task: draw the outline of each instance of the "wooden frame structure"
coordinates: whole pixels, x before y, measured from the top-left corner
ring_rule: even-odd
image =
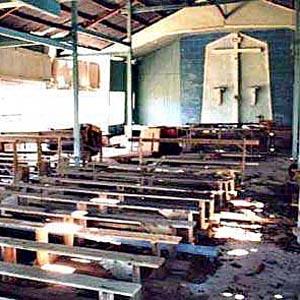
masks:
[[[48,134],[36,134],[38,135],[30,134],[0,134],[0,142],[3,150],[5,144],[12,144],[12,167],[14,175],[14,181],[18,181],[18,173],[20,164],[18,156],[18,145],[21,144],[32,143],[36,145],[36,154],[37,156],[36,161],[36,165],[39,175],[42,171],[42,159],[43,155],[42,144],[49,141],[53,141],[53,140],[57,141],[58,146],[57,151],[54,152],[57,154],[57,165],[58,169],[60,166],[62,155],[62,140],[71,138],[71,134],[61,133],[53,133],[49,132]]]

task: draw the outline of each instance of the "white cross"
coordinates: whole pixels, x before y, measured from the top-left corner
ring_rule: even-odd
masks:
[[[240,48],[242,40],[242,37],[238,34],[240,33],[235,33],[232,38],[233,48],[216,49],[212,49],[212,53],[217,54],[228,54],[232,55],[233,59],[234,69],[234,76],[233,80],[234,84],[233,89],[234,87],[234,98],[238,100],[240,99],[240,54],[251,53],[261,53],[263,50],[263,48],[251,47],[253,48]]]

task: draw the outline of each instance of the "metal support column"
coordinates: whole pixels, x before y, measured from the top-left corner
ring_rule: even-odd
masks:
[[[299,106],[300,98],[300,43],[300,18],[299,7],[300,5],[298,0],[295,1],[296,22],[296,26],[294,42],[294,88],[293,111],[293,143],[292,154],[294,161],[297,161],[299,166],[299,146],[300,148],[299,141],[299,119],[300,111],[299,113],[300,105]]]
[[[73,67],[73,84],[74,106],[74,126],[73,130],[74,142],[74,155],[75,165],[78,166],[80,165],[81,152],[80,149],[80,135],[79,112],[79,82],[78,59],[78,4],[77,0],[73,0],[71,9],[72,13],[72,29],[71,33],[72,37],[72,45]]]
[[[127,98],[126,96],[127,102],[127,107],[126,111],[127,113],[126,117],[127,133],[127,137],[131,139],[132,133],[132,110],[133,106],[132,99],[132,63],[131,65],[132,57],[132,5],[131,0],[127,0],[127,41],[129,45],[128,53],[127,54]]]
[[[295,1],[296,22],[296,26],[294,42],[294,97],[293,118],[294,116],[293,123],[293,157],[297,159],[298,169],[300,166],[300,142],[299,144],[300,136],[300,132],[299,128],[300,126],[299,119],[300,97],[300,5],[299,0]],[[299,191],[298,200],[298,217],[297,240],[300,244],[300,193]]]

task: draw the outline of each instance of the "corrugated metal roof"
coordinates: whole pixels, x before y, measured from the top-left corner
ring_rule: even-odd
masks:
[[[62,32],[67,33],[71,28],[71,12],[70,3],[66,2],[61,4],[61,13],[59,17],[55,17],[27,7],[22,7],[10,9],[0,9],[0,25],[5,27],[35,34],[46,37],[52,37]],[[126,7],[126,0],[79,0],[78,6],[79,10],[79,24],[83,27],[99,32],[116,39],[121,40],[126,37],[126,16],[123,9]],[[176,11],[161,11],[142,13],[133,16],[132,25],[133,33],[143,29]],[[79,42],[81,46],[90,47],[94,49],[102,49],[112,44],[97,38],[80,34],[79,37]],[[132,2],[134,7],[190,3],[190,1],[182,0],[137,0]],[[272,2],[289,7],[293,7],[293,0],[273,0]]]

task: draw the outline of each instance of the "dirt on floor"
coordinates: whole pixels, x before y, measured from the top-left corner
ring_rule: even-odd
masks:
[[[269,220],[259,230],[262,234],[262,240],[258,242],[231,240],[218,241],[220,254],[216,261],[206,264],[196,260],[190,267],[199,271],[198,275],[194,274],[193,280],[187,275],[175,276],[171,273],[163,280],[153,280],[146,283],[145,299],[157,300],[164,299],[199,299],[209,299],[213,300],[226,299],[268,300],[277,299],[300,299],[300,249],[292,232],[297,214],[297,208],[291,206],[289,191],[286,184],[288,179],[288,169],[290,162],[288,157],[270,157],[260,162],[258,167],[247,168],[241,192],[241,198],[250,197],[265,204],[264,210],[259,215]],[[231,255],[227,252],[238,248],[243,256]]]

